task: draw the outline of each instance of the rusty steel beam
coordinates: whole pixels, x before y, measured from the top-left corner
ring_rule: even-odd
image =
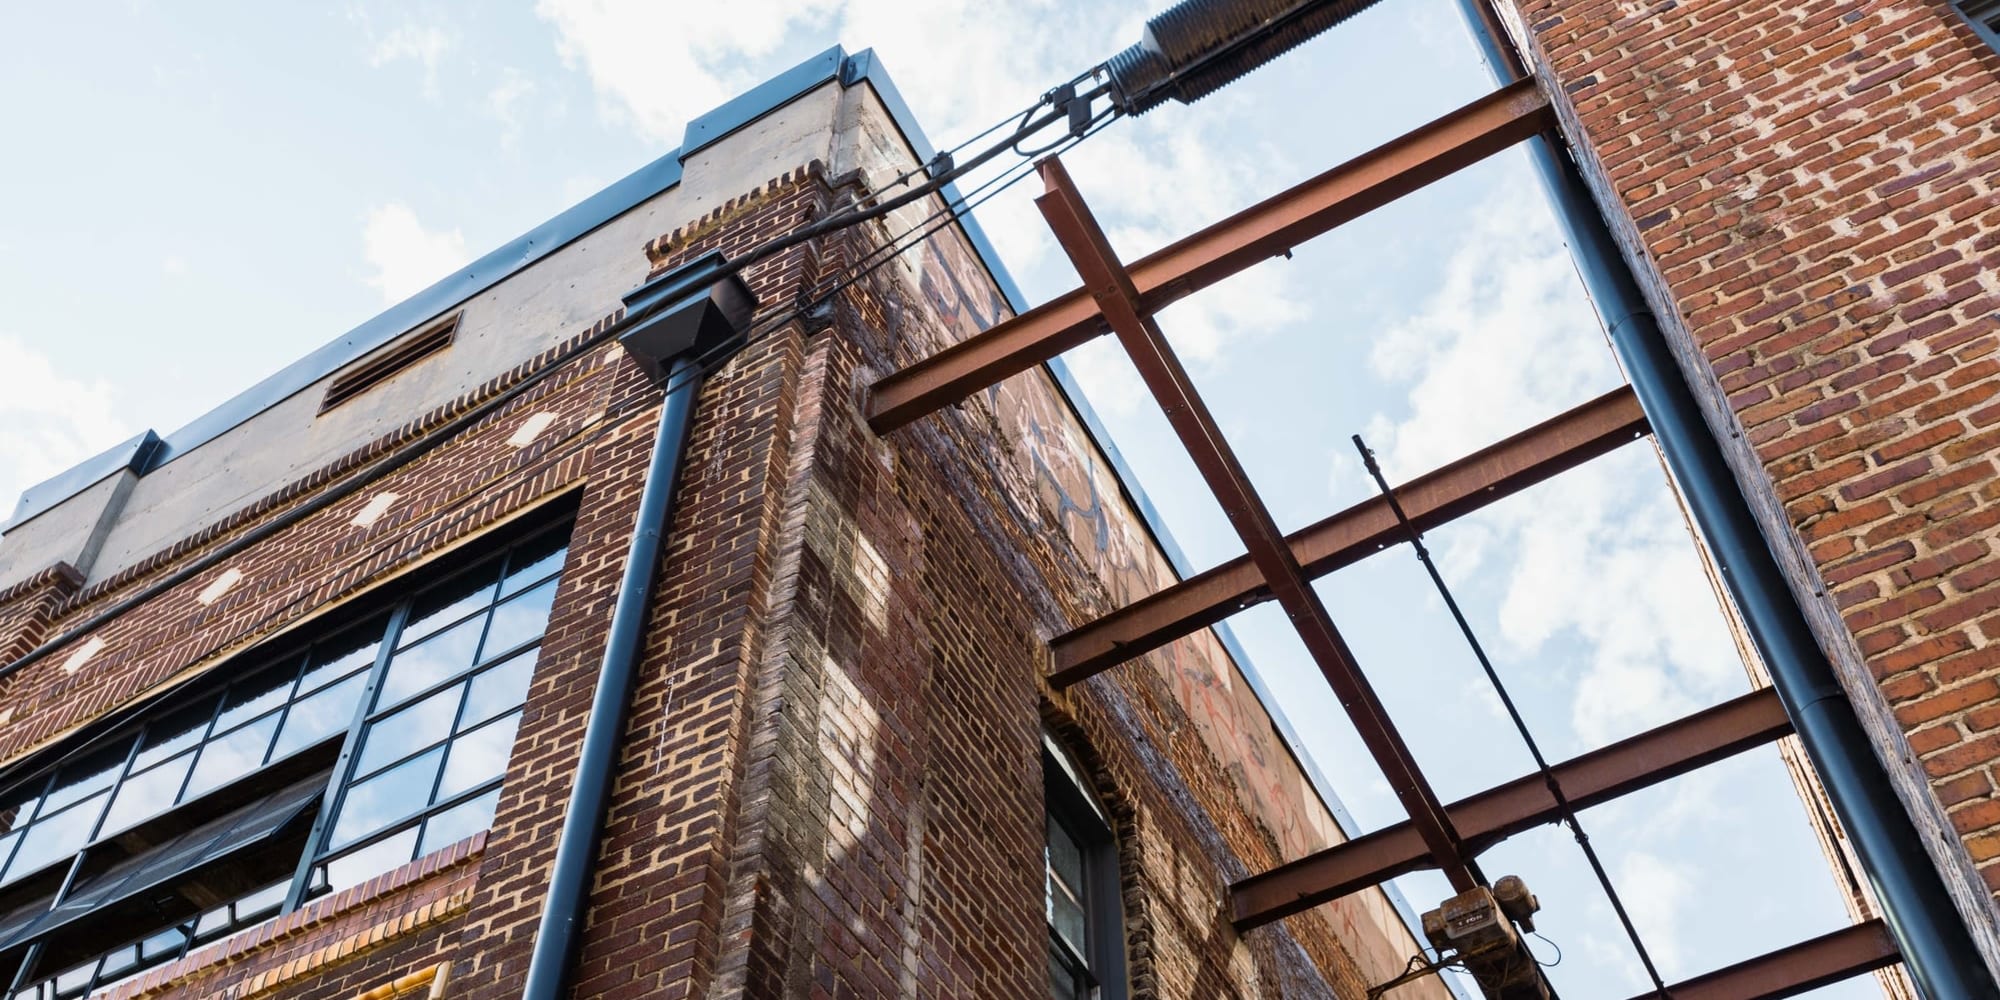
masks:
[[[1229,518],[1259,572],[1289,618],[1403,806],[1433,860],[1459,892],[1479,883],[1437,798],[1291,552],[1282,535],[1153,317],[1144,310],[1138,291],[1058,159],[1051,158],[1038,165],[1047,190],[1035,202],[1209,488]]]
[[[1826,985],[1892,965],[1900,960],[1900,953],[1885,924],[1879,919],[1853,925],[1668,987],[1673,1000],[1774,1000],[1798,995]],[[1648,992],[1633,1000],[1652,1000],[1656,995]]]
[[[1493,93],[1141,259],[1129,269],[1141,312],[1148,315],[1182,298],[1509,147],[1554,124],[1549,105],[1533,80],[1523,80]],[[877,381],[869,393],[866,416],[876,433],[886,433],[1105,333],[1104,316],[1090,294],[1081,287]]]
[[[1604,454],[1648,432],[1645,418],[1631,389],[1621,388],[1397,487],[1395,492],[1416,528],[1427,531]],[[1246,555],[1192,577],[1052,639],[1050,683],[1062,688],[1220,621],[1271,596],[1252,560]],[[1377,496],[1294,533],[1286,539],[1294,558],[1309,578],[1325,575],[1403,538],[1396,519],[1384,499]]]
[[[1573,806],[1580,810],[1663,781],[1788,734],[1792,729],[1776,693],[1763,689],[1553,766],[1552,773]],[[1239,929],[1259,926],[1403,874],[1429,867],[1429,850],[1419,833],[1405,821],[1237,882],[1231,889],[1234,922]],[[1475,854],[1517,833],[1558,820],[1560,812],[1544,778],[1538,772],[1454,802],[1445,811],[1469,851]]]

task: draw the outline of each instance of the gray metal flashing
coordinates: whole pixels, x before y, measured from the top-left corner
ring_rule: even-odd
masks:
[[[23,491],[12,516],[0,529],[0,533],[10,530],[53,506],[111,475],[127,470],[143,472],[163,441],[150,429],[53,477]]]

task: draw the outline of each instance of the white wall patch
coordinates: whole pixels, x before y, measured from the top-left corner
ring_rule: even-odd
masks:
[[[350,520],[352,525],[363,528],[372,526],[388,511],[399,498],[398,494],[386,492],[377,494]]]
[[[80,669],[107,645],[100,637],[93,636],[77,649],[64,661],[63,669],[66,674],[73,674]]]
[[[506,442],[516,448],[524,448],[533,443],[556,419],[556,413],[542,410],[525,419]]]
[[[196,596],[198,603],[204,606],[212,605],[243,579],[244,575],[238,568],[229,567]]]

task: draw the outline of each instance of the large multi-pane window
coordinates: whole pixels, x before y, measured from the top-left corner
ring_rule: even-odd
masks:
[[[1123,923],[1115,842],[1106,816],[1062,750],[1046,740],[1043,755],[1045,786],[1045,909],[1049,933],[1050,993],[1053,1000],[1121,1000],[1125,995]]]
[[[2000,0],[1955,0],[1957,6],[1967,19],[1988,43],[2000,49]]]
[[[550,527],[451,561],[448,576],[382,598],[301,642],[251,653],[206,679],[107,721],[0,778],[0,974],[14,998],[67,1000],[91,995],[317,897],[361,882],[490,827],[566,553],[567,527]]]

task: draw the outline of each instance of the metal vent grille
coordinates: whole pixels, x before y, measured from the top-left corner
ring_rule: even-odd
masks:
[[[451,345],[462,312],[446,319],[392,344],[333,377],[319,411],[323,413],[383,382],[428,356]]]

